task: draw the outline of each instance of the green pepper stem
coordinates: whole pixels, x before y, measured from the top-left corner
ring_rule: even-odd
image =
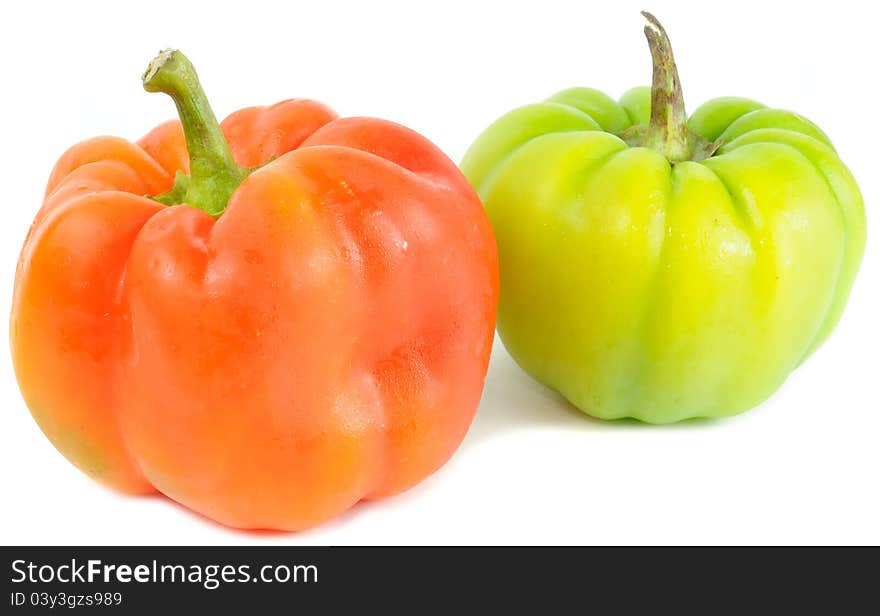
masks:
[[[648,22],[644,30],[652,54],[653,72],[651,91],[651,113],[648,125],[639,124],[631,126],[618,135],[632,147],[647,147],[659,152],[671,163],[686,161],[700,161],[712,156],[721,145],[720,141],[711,142],[691,130],[688,123],[681,86],[669,39],[663,27],[655,17],[647,12],[641,12]]]
[[[645,145],[661,152],[672,162],[684,161],[691,158],[692,153],[686,113],[681,85],[670,42],[665,30],[656,18],[643,10],[642,14],[648,22],[644,29],[653,60],[653,75],[651,93],[651,116],[645,139]]]
[[[149,92],[161,92],[169,95],[175,103],[183,129],[190,160],[190,173],[189,178],[179,173],[173,189],[155,199],[165,203],[172,201],[183,202],[198,207],[213,216],[222,214],[232,194],[247,175],[248,170],[237,165],[199,81],[195,69],[189,60],[179,51],[169,49],[161,52],[150,64],[143,77],[144,89]]]

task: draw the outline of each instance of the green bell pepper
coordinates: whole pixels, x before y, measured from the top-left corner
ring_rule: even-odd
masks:
[[[559,93],[544,102],[516,109],[492,124],[470,148],[460,166],[487,206],[499,247],[501,286],[498,331],[511,356],[534,378],[556,390],[584,412],[603,419],[632,417],[651,423],[668,423],[688,418],[729,416],[750,409],[772,394],[790,373],[828,337],[840,318],[864,251],[866,230],[864,206],[856,183],[825,134],[802,116],[740,98],[719,98],[702,105],[688,120],[668,36],[653,16],[645,14],[654,67],[652,88],[633,88],[617,102],[594,89],[574,88]]]

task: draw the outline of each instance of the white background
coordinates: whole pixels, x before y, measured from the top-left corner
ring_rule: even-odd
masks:
[[[560,2],[283,2],[190,3],[153,0],[146,2],[7,2],[0,9],[2,223],[0,227],[0,313],[8,315],[16,258],[55,159],[74,142],[100,133],[136,138],[174,113],[168,98],[143,92],[138,78],[158,49],[178,46],[194,61],[220,118],[239,107],[299,96],[323,100],[344,115],[378,115],[406,124],[431,138],[456,161],[486,124],[510,109],[576,85],[594,86],[616,97],[629,87],[650,82],[650,61],[638,9],[650,7],[670,32],[690,109],[714,95],[742,95],[807,115],[829,134],[863,189],[870,224],[877,222],[880,196],[876,11],[868,2],[796,3]],[[0,543],[198,544],[549,543],[880,543],[880,400],[877,357],[880,338],[880,256],[870,227],[868,249],[847,312],[833,337],[764,405],[736,419],[661,427],[601,423],[582,416],[521,372],[497,343],[477,420],[454,459],[435,475],[401,496],[361,505],[316,529],[296,534],[239,532],[220,527],[162,499],[122,497],[90,481],[62,458],[40,432],[20,398],[6,348],[0,354]]]

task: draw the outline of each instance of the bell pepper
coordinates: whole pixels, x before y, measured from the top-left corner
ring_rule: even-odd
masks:
[[[842,314],[865,247],[865,212],[858,186],[825,134],[800,115],[741,98],[720,98],[705,103],[688,118],[668,36],[652,15],[645,29],[653,59],[653,87],[632,89],[617,101],[594,89],[573,88],[506,114],[478,137],[460,165],[484,201],[498,241],[501,282],[498,328],[503,344],[523,369],[589,415],[605,419],[630,417],[653,423],[738,414],[762,402],[829,336]]]
[[[146,90],[169,94],[181,119],[160,126],[136,143],[113,137],[90,139],[67,150],[52,171],[43,205],[26,240],[18,266],[11,319],[12,358],[22,393],[37,423],[60,452],[90,477],[128,493],[160,492],[209,518],[234,527],[296,530],[317,524],[357,503],[406,490],[440,467],[461,443],[478,405],[492,344],[498,288],[496,247],[490,224],[475,193],[453,162],[422,136],[397,124],[372,118],[339,118],[323,104],[301,99],[239,110],[218,125],[190,62],[178,51],[162,52],[143,77]]]

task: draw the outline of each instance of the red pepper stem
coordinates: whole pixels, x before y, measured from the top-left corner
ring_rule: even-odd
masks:
[[[201,85],[194,67],[180,51],[170,49],[161,52],[150,64],[143,77],[144,88],[149,92],[164,92],[174,100],[183,129],[190,160],[190,177],[178,174],[174,189],[155,198],[164,203],[181,202],[198,207],[213,216],[222,214],[232,194],[247,175],[248,170],[237,165]]]

